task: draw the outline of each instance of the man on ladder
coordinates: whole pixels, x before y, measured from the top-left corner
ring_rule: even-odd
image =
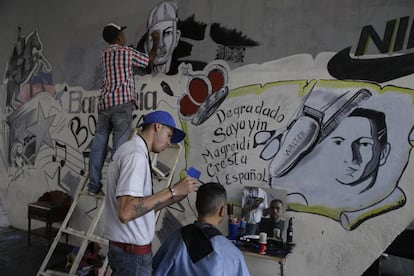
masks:
[[[142,131],[120,146],[114,155],[108,170],[108,180],[105,199],[104,218],[104,235],[109,241],[109,247],[108,256],[113,275],[151,275],[152,269],[152,256],[151,243],[155,233],[155,211],[159,210],[183,199],[190,193],[198,190],[199,184],[195,178],[187,177],[168,187],[154,194],[152,190],[152,178],[150,152],[159,153],[166,149],[172,143],[180,143],[184,138],[186,133],[176,128],[173,117],[166,111],[154,111],[144,116]]]
[[[137,100],[136,97],[134,79],[134,68],[145,67],[155,59],[157,52],[159,33],[154,31],[151,35],[152,47],[150,53],[142,53],[126,45],[124,30],[126,26],[119,26],[111,22],[103,28],[103,39],[110,44],[102,51],[101,58],[101,65],[103,72],[103,80],[98,105],[98,118],[95,135],[91,147],[89,159],[89,176],[88,191],[92,194],[101,194],[102,185],[101,181],[102,175],[102,169],[107,153],[107,145],[110,133],[113,132],[112,139],[113,143],[112,153],[116,152],[120,145],[128,140],[133,119],[132,112]]]

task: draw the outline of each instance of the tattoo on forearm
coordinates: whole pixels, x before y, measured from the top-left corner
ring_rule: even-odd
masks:
[[[155,203],[157,204],[154,205],[154,210],[155,210],[159,209],[162,205],[162,203],[163,202],[159,201]]]
[[[151,210],[155,210],[162,206],[162,202],[160,201],[156,202],[152,208],[144,207],[144,202],[145,198],[138,198],[138,203],[133,206],[132,215],[133,219],[141,216],[145,214]]]
[[[133,218],[137,218],[137,217],[141,216],[149,211],[149,209],[143,206],[144,200],[144,198],[138,198],[138,202],[137,204],[133,206],[132,215]]]

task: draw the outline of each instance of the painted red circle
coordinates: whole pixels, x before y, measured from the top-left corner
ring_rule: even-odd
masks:
[[[217,69],[214,69],[208,73],[208,79],[210,80],[212,87],[212,93],[216,92],[223,88],[224,86],[224,78],[223,73],[221,70]]]
[[[199,103],[200,103],[204,102],[208,95],[208,86],[205,80],[195,77],[190,81],[189,88],[189,93],[194,100]]]
[[[185,95],[180,101],[180,110],[182,114],[186,116],[191,115],[197,112],[199,106],[193,103],[188,95]]]

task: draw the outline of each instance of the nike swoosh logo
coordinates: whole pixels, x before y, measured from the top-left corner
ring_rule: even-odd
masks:
[[[355,59],[350,57],[350,51],[351,47],[348,47],[337,53],[328,63],[327,68],[331,76],[341,80],[345,79],[374,81],[380,83],[392,80],[409,75],[414,73],[414,53],[405,54],[400,56],[387,57],[383,58],[361,59]]]

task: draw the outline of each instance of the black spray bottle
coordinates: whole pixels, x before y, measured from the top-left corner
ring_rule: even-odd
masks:
[[[293,229],[292,222],[293,218],[292,216],[289,220],[288,224],[287,233],[287,237],[286,241],[288,245],[294,244],[293,243]]]

